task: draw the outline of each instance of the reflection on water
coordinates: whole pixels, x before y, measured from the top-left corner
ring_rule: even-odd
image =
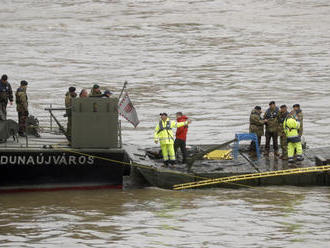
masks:
[[[305,116],[305,135],[309,146],[329,145],[329,96],[330,6],[327,0],[261,1],[257,0],[217,1],[182,0],[68,1],[9,1],[2,1],[0,12],[1,49],[0,64],[1,73],[7,73],[14,89],[22,79],[28,80],[31,113],[45,120],[44,104],[55,103],[60,104],[66,90],[70,85],[86,89],[96,82],[118,94],[125,79],[129,82],[129,91],[138,111],[141,122],[137,130],[125,121],[123,136],[125,142],[148,146],[152,145],[152,132],[160,112],[174,113],[181,110],[194,120],[189,131],[188,143],[216,143],[231,139],[235,132],[247,131],[250,110],[257,104],[265,108],[270,100],[288,104],[301,103]],[[213,190],[174,192],[154,189],[130,191],[67,192],[0,196],[0,247],[235,247],[300,247],[304,245],[311,247],[326,247],[329,241],[328,209],[329,205],[329,191],[325,188],[282,188],[269,189]],[[9,116],[16,118],[14,107],[9,107]]]

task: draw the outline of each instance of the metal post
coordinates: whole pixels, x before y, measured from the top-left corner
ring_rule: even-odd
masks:
[[[25,136],[26,140],[26,146],[28,149],[28,136],[26,132],[25,134],[26,138]]]
[[[120,100],[121,96],[122,96],[123,92],[126,87],[128,83],[129,82],[125,81],[122,89],[118,99]]]
[[[122,147],[122,141],[121,126],[121,122],[119,119],[118,124],[118,130],[119,134],[118,132],[119,136],[119,145],[121,149]]]
[[[52,132],[52,117],[50,113],[50,132]],[[50,109],[52,109],[52,104],[50,104]]]

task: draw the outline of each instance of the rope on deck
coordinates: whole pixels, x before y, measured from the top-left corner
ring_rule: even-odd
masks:
[[[282,170],[266,172],[258,173],[246,174],[234,176],[224,177],[199,181],[181,184],[174,185],[173,188],[174,190],[178,190],[194,188],[212,185],[224,183],[228,183],[233,182],[247,180],[271,177],[288,175],[299,174],[310,173],[317,172],[330,171],[330,165],[326,165],[324,166],[320,166],[300,168]]]

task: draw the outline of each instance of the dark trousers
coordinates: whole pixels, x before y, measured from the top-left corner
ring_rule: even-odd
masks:
[[[252,141],[250,145],[250,150],[252,151],[256,151],[256,145],[254,141]],[[261,141],[261,136],[257,136],[258,138],[258,143],[260,149]]]
[[[27,112],[18,112],[19,132],[20,133],[22,134],[26,132],[26,121],[28,117]]]
[[[265,151],[268,152],[269,152],[270,148],[270,142],[272,138],[273,141],[273,148],[276,153],[278,150],[278,136],[277,132],[266,132],[266,138]]]
[[[71,137],[72,125],[72,118],[71,113],[68,117],[67,123],[67,127],[66,134],[67,132],[67,137],[69,140],[70,141],[71,141]]]
[[[7,116],[6,107],[7,109],[7,103],[5,102],[1,102],[0,100],[0,120],[6,120]]]
[[[177,153],[178,148],[180,147],[180,149],[182,153],[183,158],[183,162],[186,162],[187,153],[186,146],[186,141],[179,139],[175,139],[174,146],[175,153]]]

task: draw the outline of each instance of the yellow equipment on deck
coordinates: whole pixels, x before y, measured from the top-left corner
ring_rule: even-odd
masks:
[[[211,160],[231,160],[233,159],[231,155],[232,150],[215,150],[211,152],[205,155],[204,154],[204,158]]]

